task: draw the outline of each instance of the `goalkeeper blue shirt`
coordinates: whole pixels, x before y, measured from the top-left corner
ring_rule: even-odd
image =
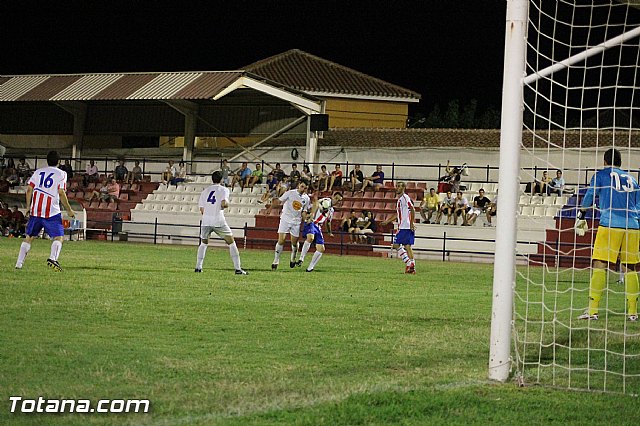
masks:
[[[600,225],[611,228],[634,229],[639,229],[638,221],[639,217],[638,207],[639,197],[638,191],[640,190],[637,182],[630,174],[616,167],[607,167],[597,172],[592,178],[588,189],[582,201],[582,208],[586,209],[591,207],[594,203],[595,196],[598,198],[598,206],[600,210]]]

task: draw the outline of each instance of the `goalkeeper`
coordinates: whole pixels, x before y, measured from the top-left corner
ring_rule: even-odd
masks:
[[[585,210],[592,207],[597,196],[600,213],[600,220],[592,253],[592,273],[590,281],[588,310],[578,318],[588,320],[597,320],[600,301],[607,281],[607,263],[615,264],[619,254],[622,268],[625,274],[625,286],[628,321],[637,321],[637,306],[639,283],[635,268],[640,261],[639,249],[640,233],[638,220],[640,204],[639,185],[633,177],[621,169],[621,153],[615,149],[608,149],[604,155],[604,168],[598,171],[592,178],[577,216],[576,225],[576,233],[580,236],[584,235],[588,227],[585,217]]]

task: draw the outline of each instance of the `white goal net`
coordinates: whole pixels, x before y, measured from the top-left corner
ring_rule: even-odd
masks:
[[[604,287],[600,297],[597,319],[579,319],[589,305],[593,248],[600,217],[600,200],[586,212],[588,230],[584,236],[575,236],[576,216],[594,173],[604,167],[604,153],[611,148],[618,149],[622,158],[620,169],[637,181],[640,167],[640,9],[626,1],[529,0],[523,87],[523,130],[520,151],[520,182],[517,200],[517,237],[512,320],[511,371],[525,384],[540,384],[566,388],[640,394],[640,321],[634,322],[627,301],[630,292],[637,294],[637,278],[619,273],[622,268],[617,260],[604,269]],[[638,246],[629,249],[631,256],[638,253]],[[565,187],[556,188],[560,176]]]

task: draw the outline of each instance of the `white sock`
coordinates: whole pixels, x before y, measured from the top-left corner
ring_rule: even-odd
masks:
[[[52,260],[57,261],[58,258],[62,247],[62,242],[58,241],[59,240],[54,240],[51,245],[50,258]]]
[[[291,244],[291,251],[292,249],[291,256],[291,262],[294,262],[297,254],[297,244]]]
[[[27,255],[31,247],[31,244],[23,241],[20,247],[19,255],[17,260],[16,267],[22,267],[22,266]]]
[[[234,268],[237,270],[241,269],[241,264],[239,251],[235,242],[235,240],[233,243],[229,245],[229,247],[230,255],[234,265]]]
[[[404,247],[401,247],[397,250],[398,256],[406,265],[409,265],[410,260],[406,250]]]
[[[275,250],[275,255],[273,263],[275,264],[279,264],[280,256],[283,251],[284,247],[284,246],[278,243],[276,243]]]
[[[408,265],[409,266],[415,268],[415,261],[414,259],[410,259]]]
[[[312,244],[305,240],[303,247],[301,251],[300,258],[301,261],[304,261],[304,259],[308,251]]]
[[[201,243],[198,248],[197,255],[197,260],[196,269],[202,269],[203,263],[206,253],[207,247],[208,249],[208,244],[205,244]]]
[[[309,270],[313,270],[320,259],[322,257],[323,253],[319,251],[316,251],[313,256],[310,264],[308,268]]]

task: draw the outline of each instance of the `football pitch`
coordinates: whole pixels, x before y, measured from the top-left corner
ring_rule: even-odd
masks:
[[[417,261],[417,276],[405,275],[400,260],[324,255],[313,274],[288,267],[289,251],[284,252],[279,271],[271,272],[272,251],[241,250],[242,264],[250,276],[234,276],[228,249],[210,248],[201,274],[194,274],[196,247],[89,241],[65,243],[59,260],[65,271],[56,274],[45,265],[51,244],[36,239],[22,271],[13,270],[21,239],[0,239],[1,300],[0,355],[0,424],[155,424],[168,425],[327,424],[541,424],[637,424],[640,414],[637,398],[625,395],[567,391],[533,386],[518,389],[513,382],[498,384],[487,381],[493,265]],[[10,414],[10,395],[31,399],[149,399],[149,413],[109,414]]]

